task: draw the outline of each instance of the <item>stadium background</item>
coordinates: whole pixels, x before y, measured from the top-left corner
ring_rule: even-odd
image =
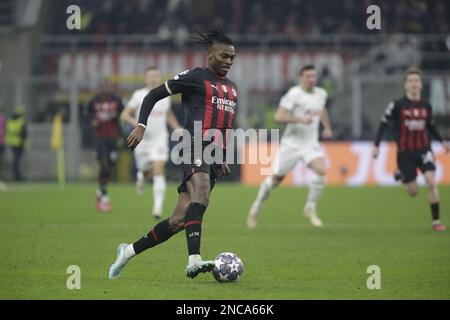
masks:
[[[103,0],[0,0],[0,111],[10,114],[17,106],[24,106],[29,125],[29,135],[23,166],[26,183],[12,183],[9,152],[5,154],[0,180],[6,180],[7,190],[0,193],[0,299],[179,299],[183,300],[226,299],[450,299],[450,233],[431,230],[427,189],[422,187],[416,199],[409,199],[401,187],[361,186],[368,184],[393,185],[394,146],[384,143],[376,163],[370,157],[371,143],[381,114],[390,100],[403,94],[403,71],[411,65],[419,66],[425,73],[424,96],[432,101],[438,128],[445,138],[450,138],[450,73],[449,2],[445,0],[358,1],[290,0],[283,1],[205,0]],[[114,209],[107,214],[96,212],[94,197],[97,170],[92,143],[94,134],[83,115],[82,108],[104,78],[109,79],[125,100],[142,83],[143,69],[150,64],[158,64],[166,78],[205,61],[204,51],[188,42],[193,28],[203,29],[213,24],[222,27],[235,40],[238,56],[229,76],[239,85],[241,99],[236,124],[240,128],[277,128],[273,116],[280,97],[295,81],[299,67],[307,62],[317,64],[320,84],[330,92],[329,107],[335,138],[325,145],[330,163],[327,186],[317,208],[325,224],[321,229],[313,228],[301,213],[309,188],[282,186],[265,203],[258,228],[249,231],[245,223],[248,210],[258,191],[259,167],[233,167],[232,183],[217,183],[205,218],[201,257],[214,258],[219,252],[230,251],[239,255],[246,265],[242,279],[231,284],[218,284],[210,275],[202,275],[194,280],[185,278],[186,241],[183,233],[139,256],[128,265],[118,281],[110,281],[106,275],[119,243],[135,241],[155,224],[150,212],[152,198],[150,185],[143,197],[137,196],[131,176],[131,154],[122,147],[114,184],[108,189]],[[450,202],[449,159],[437,142],[433,147],[437,157],[442,222],[448,226]],[[64,137],[64,160],[68,184],[56,185],[60,153],[51,148],[53,122],[58,111],[62,113]],[[163,216],[169,216],[177,197],[178,169],[168,164],[169,179]],[[70,31],[66,29],[67,7],[77,3],[81,9],[82,31]],[[381,30],[367,30],[366,7],[375,3],[381,7]],[[373,264],[381,268],[381,290],[369,290],[367,268]],[[69,290],[67,268],[74,265],[81,269],[81,290]],[[304,168],[299,165],[285,183],[304,184],[308,177]],[[179,97],[173,97],[173,109],[181,119]]]
[[[56,156],[49,146],[53,117],[59,111],[63,113],[66,178],[70,181],[95,181],[95,165],[92,146],[93,132],[82,112],[83,106],[106,77],[126,101],[134,90],[142,86],[143,69],[153,63],[160,67],[165,78],[191,67],[204,65],[205,53],[188,42],[194,28],[202,30],[213,24],[223,28],[234,40],[239,55],[229,75],[240,87],[240,102],[236,126],[242,128],[277,128],[273,118],[280,96],[294,83],[300,66],[311,62],[318,68],[319,82],[329,92],[328,106],[334,131],[334,141],[345,141],[341,149],[332,151],[344,156],[334,160],[330,176],[334,184],[394,184],[390,174],[393,169],[393,146],[387,146],[390,152],[382,166],[368,163],[367,153],[371,145],[363,141],[372,140],[381,114],[389,101],[403,94],[402,73],[411,65],[419,66],[425,73],[425,97],[431,100],[438,126],[446,139],[450,138],[450,68],[449,3],[441,0],[364,1],[348,0],[342,2],[289,0],[280,3],[275,1],[172,0],[98,1],[51,1],[1,0],[0,43],[1,48],[0,95],[0,108],[7,113],[20,106],[25,108],[30,130],[23,166],[28,181],[56,181]],[[116,176],[117,181],[132,181],[131,158],[122,145]],[[368,30],[366,7],[377,3],[381,9],[381,30]],[[81,30],[67,30],[67,6],[77,4],[81,9]],[[450,184],[450,163],[437,147],[439,181]],[[256,167],[234,167],[232,179],[255,184],[258,180],[244,178],[255,173]],[[304,168],[300,164],[288,180],[302,185],[305,180]],[[183,117],[179,97],[174,97],[173,109],[179,118]],[[168,179],[177,179],[179,172],[168,164]],[[3,167],[5,179],[10,179],[8,157]],[[365,178],[356,177],[361,170],[370,171]],[[336,148],[333,143],[327,143],[326,150]],[[354,156],[361,160],[348,160]]]

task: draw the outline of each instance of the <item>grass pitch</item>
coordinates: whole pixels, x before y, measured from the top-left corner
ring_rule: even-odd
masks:
[[[361,188],[327,187],[318,208],[325,225],[322,229],[313,228],[303,217],[302,210],[307,193],[307,188],[281,187],[274,191],[263,207],[259,227],[254,230],[247,230],[244,224],[248,210],[258,188],[219,183],[214,190],[203,224],[202,257],[210,259],[222,251],[230,251],[239,255],[246,265],[243,277],[235,283],[218,284],[210,274],[202,274],[192,280],[185,277],[184,271],[187,260],[187,252],[184,231],[165,243],[147,251],[132,260],[117,280],[107,279],[108,268],[115,258],[117,245],[123,242],[133,242],[151,229],[155,223],[150,214],[152,203],[150,185],[143,196],[137,196],[133,185],[111,185],[110,190],[114,211],[106,214],[96,212],[94,206],[94,185],[75,184],[64,187],[42,184],[10,185],[7,193],[0,193],[0,299],[450,299],[450,230],[439,234],[431,230],[430,215],[424,188],[416,199],[409,199],[400,187],[390,188],[371,187]],[[81,290],[69,290],[66,286],[68,265],[78,265],[81,270]],[[381,270],[381,290],[369,290],[366,285],[369,265],[378,265]],[[440,187],[442,220],[450,227],[450,187]],[[165,217],[172,211],[177,195],[175,185],[169,185],[165,205]]]

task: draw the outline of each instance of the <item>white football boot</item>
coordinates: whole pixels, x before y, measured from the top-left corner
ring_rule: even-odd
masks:
[[[247,227],[250,229],[255,229],[258,223],[258,217],[261,207],[258,203],[254,202],[251,207],[248,215],[247,222]]]
[[[128,262],[130,259],[125,256],[125,248],[126,248],[128,244],[123,243],[118,246],[117,253],[117,257],[115,262],[110,266],[109,271],[109,279],[117,279],[119,276],[122,270]]]
[[[316,205],[312,203],[307,203],[304,209],[304,214],[305,218],[309,219],[311,224],[316,227],[322,227],[322,225],[323,225],[321,220],[318,216],[316,208]]]
[[[201,255],[196,255],[196,257],[190,256],[190,258],[187,266],[185,271],[187,277],[194,278],[200,273],[202,273],[209,272],[213,270],[215,266],[215,262],[213,261],[203,261],[200,256]]]

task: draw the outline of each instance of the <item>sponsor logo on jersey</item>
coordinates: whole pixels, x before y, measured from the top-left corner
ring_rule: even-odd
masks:
[[[174,76],[174,80],[178,80],[180,76],[187,74],[190,70],[188,69],[186,70],[185,70]]]
[[[419,130],[423,130],[425,127],[425,121],[423,120],[408,119],[406,120],[405,121],[405,126],[408,127],[409,130],[414,131]]]
[[[219,98],[215,96],[212,96],[211,100],[212,104],[216,104],[216,108],[219,110],[224,110],[228,112],[230,112],[234,114],[235,110],[236,102],[233,102],[235,101],[224,98]]]

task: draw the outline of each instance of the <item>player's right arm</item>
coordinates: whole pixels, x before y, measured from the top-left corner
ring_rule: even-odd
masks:
[[[379,146],[384,134],[388,127],[389,123],[392,119],[395,107],[395,102],[391,101],[386,108],[384,113],[381,118],[379,126],[375,137],[373,150],[372,152],[373,158],[377,158],[379,153]]]
[[[134,92],[131,97],[129,101],[127,102],[126,106],[122,112],[121,111],[120,119],[133,126],[134,127],[137,125],[138,121],[135,115],[136,110],[139,106],[140,101],[139,100],[138,93]]]
[[[279,123],[285,123],[283,124],[293,123],[297,123],[310,124],[312,121],[312,117],[307,115],[298,117],[299,116],[293,116],[291,112],[294,108],[295,104],[295,98],[293,90],[291,89],[281,98],[280,103],[275,115],[274,120]]]
[[[133,126],[133,127],[137,125],[138,120],[134,116],[134,109],[127,105],[120,115],[120,119],[125,122]]]
[[[276,122],[281,123],[286,123],[284,124],[291,123],[297,123],[310,124],[312,121],[312,117],[307,115],[298,117],[291,115],[290,111],[284,107],[283,106],[279,106],[277,110],[274,118]]]
[[[174,94],[186,92],[189,88],[192,82],[191,74],[193,73],[188,70],[186,70],[177,75],[172,79],[167,81],[163,84],[153,89],[144,97],[139,114],[138,123],[134,130],[130,134],[127,139],[127,144],[130,151],[134,150],[141,140],[142,140],[149,116],[156,103],[160,100]]]

